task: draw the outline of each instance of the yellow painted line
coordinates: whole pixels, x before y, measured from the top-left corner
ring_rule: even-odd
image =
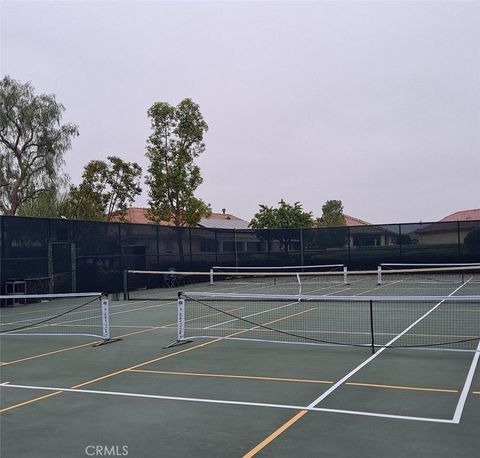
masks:
[[[78,346],[69,347],[44,353],[32,356],[19,359],[8,362],[6,362],[2,365],[10,365],[25,361],[43,357],[63,352],[72,350],[83,347],[92,345],[96,343],[101,341],[93,341],[95,342],[90,342],[86,344],[76,345]]]
[[[103,380],[152,363],[185,353],[199,348],[203,348],[214,343],[224,340],[224,338],[219,338],[182,350],[150,360],[144,362],[100,377],[69,387],[72,389],[78,388]],[[33,399],[29,401],[11,406],[2,410],[1,412],[14,409],[22,406],[31,403],[63,393],[62,391],[58,391],[47,396]],[[311,309],[296,313],[264,324],[267,325],[280,321],[305,313],[315,309]],[[227,336],[230,337],[244,333],[250,330],[258,328],[260,326],[256,326],[247,330],[243,330]],[[147,332],[151,330],[143,330],[138,332]]]
[[[71,387],[73,389],[82,387],[105,379],[124,373],[130,370],[134,369],[159,361],[181,354],[200,348],[204,347],[219,341],[221,338],[210,341],[172,353],[150,360],[144,362],[112,373],[93,379]]]
[[[215,341],[211,341],[197,346],[186,349],[158,358],[118,371],[88,381],[71,387],[72,389],[79,388],[86,385],[123,373],[127,371],[141,366],[153,362],[173,356],[205,346],[215,342]],[[57,391],[48,395],[36,398],[17,404],[8,407],[1,410],[0,409],[0,413],[4,412],[38,401],[63,393],[63,391]],[[222,339],[217,339],[217,341]]]
[[[2,363],[0,365],[9,365],[42,357],[48,356],[54,354],[63,352],[85,347],[101,342],[100,340],[96,340],[88,343],[57,350],[40,354],[11,361]],[[114,336],[114,338],[123,338],[141,333],[160,329],[164,327],[177,325],[176,321],[175,323],[171,323],[161,326],[154,327],[150,327],[146,329],[125,334],[117,336]],[[203,318],[203,317],[192,319],[193,320]],[[139,308],[134,310],[140,310]],[[190,319],[186,321],[191,321]]]
[[[181,372],[163,371],[152,370],[138,369],[128,371],[131,372],[147,373],[156,374],[166,375],[189,376],[218,378],[244,379],[249,380],[271,381],[294,382],[306,383],[323,384],[333,384],[333,381],[320,380],[304,379],[287,378],[273,377],[249,376],[242,375],[220,374],[192,373]]]
[[[32,399],[1,409],[0,408],[0,413],[2,413],[13,409],[39,401],[62,393],[64,391],[55,391],[57,392],[50,393],[46,395]]]
[[[49,356],[51,355],[73,350],[80,348],[87,347],[101,342],[100,340],[96,340],[83,344],[65,348],[23,358],[11,361],[5,362],[1,362],[0,366],[5,365],[10,365],[43,357]],[[150,327],[146,329],[125,334],[114,337],[117,338],[123,338],[142,333],[150,331],[155,330],[161,329],[162,327],[173,326],[177,324],[176,322],[174,323],[167,324],[160,327]],[[204,317],[194,318],[196,319],[186,320],[189,321],[199,319]],[[238,309],[233,309],[234,311]]]
[[[268,445],[287,429],[295,423],[307,413],[307,410],[302,410],[276,430],[255,447],[242,457],[245,458],[251,458]]]
[[[372,384],[368,383],[350,382],[346,382],[345,385],[368,387],[383,388],[403,390],[420,391],[433,392],[454,393],[458,393],[458,390],[450,389],[428,388],[418,387],[400,386],[392,385]]]
[[[198,320],[202,320],[202,319],[222,314],[222,312],[217,312],[209,314],[200,316],[201,317],[193,318],[185,320],[185,323],[187,323]],[[232,309],[226,311],[229,312],[229,313],[243,309],[245,309],[245,307],[239,307]],[[178,322],[174,322],[176,323],[172,323],[164,326],[176,326]]]
[[[476,392],[478,391],[473,391],[472,393],[476,395],[480,395],[480,391]]]
[[[10,365],[25,361],[39,358],[72,350],[89,346],[102,342],[101,340],[96,340],[83,344],[65,348],[52,351],[19,359],[3,363],[2,365]],[[136,331],[114,337],[117,338],[123,338],[134,335],[158,329],[161,329],[158,327],[153,328],[145,329],[138,331]]]
[[[195,346],[153,359],[115,372],[83,383],[70,388],[79,388],[92,383],[109,378],[113,376],[121,374],[155,362],[159,361],[181,354],[200,348],[203,348],[214,343],[224,340],[224,338],[222,337]],[[293,317],[307,312],[313,310],[313,309],[303,311],[265,323],[267,325]],[[256,326],[247,330],[242,330],[238,332],[228,335],[227,337],[232,337],[246,332],[250,330],[258,328],[260,326]]]
[[[333,381],[309,379],[286,378],[278,377],[252,376],[241,375],[223,374],[201,373],[184,372],[151,370],[141,369],[135,369],[128,371],[131,372],[146,373],[164,375],[189,376],[219,378],[239,379],[268,381],[275,381],[320,384],[333,384]],[[418,391],[432,392],[453,393],[458,393],[459,390],[449,389],[417,387],[367,383],[357,382],[347,382],[345,385],[364,387],[372,387],[379,388]]]

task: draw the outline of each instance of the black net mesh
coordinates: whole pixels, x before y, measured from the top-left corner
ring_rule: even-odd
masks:
[[[329,228],[257,230],[253,229],[232,230],[209,228],[190,228],[139,224],[98,222],[1,216],[1,260],[0,264],[1,292],[6,292],[7,282],[24,281],[28,283],[27,292],[42,292],[47,293],[101,290],[113,292],[122,290],[123,271],[128,269],[147,270],[208,271],[213,265],[236,266],[287,266],[331,264],[346,264],[350,270],[375,269],[378,264],[388,262],[433,263],[480,262],[480,221],[422,223],[360,226]]]

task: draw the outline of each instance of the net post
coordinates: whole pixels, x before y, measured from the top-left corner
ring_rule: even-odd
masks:
[[[377,283],[378,285],[382,284],[382,268],[380,264],[377,268]]]
[[[108,297],[106,296],[101,296],[102,318],[102,336],[104,340],[109,340],[110,338],[110,334],[109,313],[109,304]]]
[[[102,327],[102,336],[103,340],[99,343],[93,345],[93,347],[96,347],[115,342],[122,340],[121,338],[116,338],[112,339],[110,334],[109,311],[109,300],[107,294],[102,294],[100,297],[101,305]]]
[[[179,294],[177,302],[177,342],[180,342],[184,340],[185,336],[185,300],[183,296]]]
[[[343,269],[343,281],[344,285],[348,285],[349,284],[348,279],[348,271],[347,266],[344,266]]]
[[[373,301],[371,298],[369,301],[370,325],[371,339],[371,351],[373,355],[375,352],[374,330],[373,311]]]
[[[214,283],[214,271],[212,267],[210,270],[210,284],[213,285]]]
[[[185,298],[182,292],[178,292],[177,307],[177,340],[161,348],[166,349],[174,347],[192,342],[191,340],[185,340]]]

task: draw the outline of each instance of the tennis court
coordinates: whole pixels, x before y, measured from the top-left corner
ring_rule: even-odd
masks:
[[[388,277],[380,282],[359,274],[345,282],[341,271],[339,281],[299,282],[315,300],[299,300],[286,297],[285,283],[272,283],[268,274],[260,281],[241,275],[226,274],[219,283],[191,281],[175,272],[175,279],[160,277],[165,284],[129,291],[130,299],[109,301],[109,338],[122,338],[119,342],[93,347],[94,343],[105,340],[101,311],[87,314],[82,308],[61,316],[38,334],[21,329],[13,335],[1,335],[1,457],[51,457],[120,456],[143,457],[298,457],[316,456],[337,457],[454,457],[477,456],[479,448],[480,394],[479,348],[480,294],[474,269],[465,269],[460,278],[442,275],[440,281],[421,275],[415,283],[410,276]],[[34,303],[15,307],[1,307],[2,322],[19,327],[32,317]],[[183,291],[184,310],[178,307],[177,294]],[[370,341],[372,316],[374,323],[374,346]],[[57,309],[53,300],[43,307]],[[182,330],[185,340],[175,345]]]

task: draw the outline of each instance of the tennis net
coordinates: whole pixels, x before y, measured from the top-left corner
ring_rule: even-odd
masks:
[[[315,345],[337,345],[376,348],[382,347],[423,348],[459,351],[476,351],[480,336],[480,296],[438,296],[405,297],[388,296],[352,297],[303,295],[266,295],[187,292],[179,294],[178,305],[178,342],[203,338],[215,338]]]
[[[173,299],[171,288],[196,291],[272,294],[336,294],[343,291],[343,294],[353,295],[379,291],[382,295],[447,296],[461,284],[463,295],[480,295],[480,266],[467,266],[450,268],[440,267],[417,269],[399,269],[383,270],[380,265],[377,270],[361,271],[350,271],[345,267],[339,271],[287,272],[279,270],[274,271],[202,272],[155,271],[127,270],[124,274],[124,299],[158,300],[163,298]]]
[[[146,300],[151,299],[160,299],[168,295],[169,288],[183,287],[188,284],[190,289],[235,292],[242,292],[246,291],[262,293],[293,294],[311,293],[324,291],[328,292],[332,288],[349,283],[347,269],[340,271],[290,272],[279,271],[243,272],[192,272],[127,270],[124,274],[124,297],[131,300],[136,299]]]
[[[313,265],[291,266],[215,266],[211,267],[210,272],[215,273],[242,272],[248,272],[252,273],[259,272],[287,272],[291,273],[304,272],[335,272],[344,271],[345,265],[343,264],[325,264],[321,265]]]
[[[109,308],[108,298],[100,293],[41,294],[31,295],[8,295],[0,296],[1,307],[0,312],[0,336],[26,336],[31,335],[58,336],[85,336],[98,337],[105,342],[110,341]]]
[[[382,263],[378,265],[384,270],[395,269],[408,269],[429,268],[433,268],[442,267],[447,268],[466,267],[471,266],[476,267],[480,267],[480,263],[475,263]]]
[[[439,295],[448,295],[457,285],[463,285],[462,290],[462,294],[471,295],[480,295],[480,265],[470,265],[451,267],[410,268],[402,269],[385,269],[384,265],[380,265],[377,271],[378,285],[389,286],[404,290],[410,290],[413,294],[420,295],[427,295],[433,292]]]

